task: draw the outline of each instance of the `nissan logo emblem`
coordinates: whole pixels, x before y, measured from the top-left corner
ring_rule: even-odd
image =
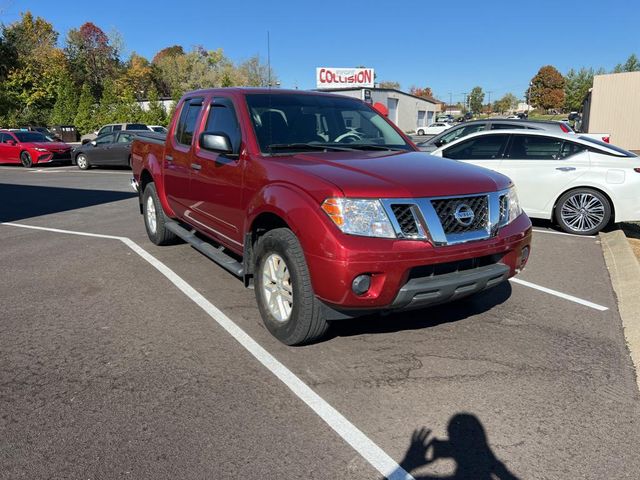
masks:
[[[468,227],[473,223],[475,216],[474,212],[469,205],[462,203],[455,208],[454,217],[458,223],[462,226]]]

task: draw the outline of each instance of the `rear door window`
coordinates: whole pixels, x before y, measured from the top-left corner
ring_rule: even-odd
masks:
[[[113,128],[113,126],[112,125],[108,125],[103,127],[99,130],[97,135],[99,136],[102,135],[112,132]]]
[[[114,132],[119,131],[122,129],[122,125],[115,125],[114,124],[113,129]]]
[[[176,130],[175,137],[177,142],[186,146],[191,146],[198,116],[202,108],[202,103],[203,99],[199,98],[185,101],[182,107],[182,109]]]
[[[472,124],[474,125],[461,126],[449,131],[442,136],[440,140],[443,144],[450,143],[457,139],[479,131],[483,131],[486,127],[485,123]]]
[[[106,144],[113,143],[115,135],[113,134],[107,134],[109,135],[104,135],[99,137],[95,140],[97,145],[102,145]]]
[[[527,135],[514,135],[506,157],[512,159],[535,160],[556,160],[561,158],[561,151],[563,140],[558,138],[550,137]]]
[[[489,135],[479,136],[460,143],[444,150],[443,155],[446,158],[461,160],[488,160],[501,158],[508,139],[509,135],[497,134],[499,135]]]

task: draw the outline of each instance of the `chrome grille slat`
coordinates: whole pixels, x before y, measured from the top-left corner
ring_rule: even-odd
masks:
[[[419,230],[417,222],[413,212],[413,206],[409,204],[392,204],[391,208],[395,216],[402,233],[405,238],[415,238],[419,236]]]

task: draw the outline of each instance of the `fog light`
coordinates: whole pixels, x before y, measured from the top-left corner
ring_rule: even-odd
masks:
[[[530,250],[528,246],[526,246],[522,249],[520,259],[520,269],[523,269],[527,262],[529,257]]]
[[[364,295],[369,289],[371,285],[371,279],[370,275],[364,274],[358,276],[353,280],[352,284],[352,288],[353,292],[357,295]]]

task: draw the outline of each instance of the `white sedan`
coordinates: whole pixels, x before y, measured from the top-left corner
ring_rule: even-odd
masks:
[[[416,131],[417,135],[436,135],[441,133],[450,128],[453,125],[445,122],[436,122],[426,126],[422,126],[418,127]]]
[[[509,176],[515,184],[522,207],[530,217],[553,220],[566,232],[592,236],[611,222],[640,221],[640,160],[635,154],[609,144],[578,134],[572,135],[530,130],[495,130],[472,134],[438,148],[431,154],[488,168]]]

